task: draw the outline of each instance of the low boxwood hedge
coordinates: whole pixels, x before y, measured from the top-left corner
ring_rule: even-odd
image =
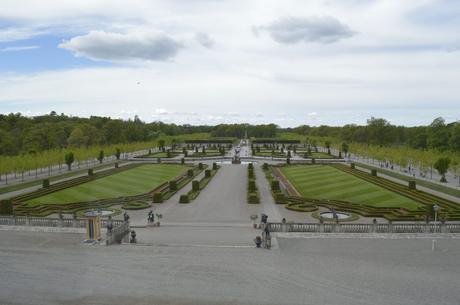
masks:
[[[122,206],[122,209],[127,210],[139,210],[146,209],[151,207],[151,203],[150,203],[146,201],[131,201],[126,203],[125,202]]]
[[[180,196],[179,203],[190,203],[190,199],[188,195],[189,194],[183,194]]]
[[[156,203],[162,203],[163,201],[163,196],[161,192],[155,192],[153,195],[153,202]]]

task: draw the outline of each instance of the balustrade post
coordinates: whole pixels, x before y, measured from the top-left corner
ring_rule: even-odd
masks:
[[[26,215],[25,218],[25,224],[26,226],[30,226],[30,219],[28,215]]]
[[[430,225],[431,224],[428,223],[424,224],[424,233],[425,233],[429,234],[430,232]]]
[[[393,233],[393,225],[392,221],[389,221],[388,226],[388,233]]]
[[[447,233],[447,227],[445,223],[441,223],[440,226],[440,232],[443,233]]]
[[[320,233],[324,233],[325,229],[324,231],[324,223],[320,223],[319,226],[319,231]]]

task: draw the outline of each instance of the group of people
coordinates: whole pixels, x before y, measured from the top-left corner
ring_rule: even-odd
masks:
[[[154,214],[153,210],[150,210],[148,214],[148,223],[154,223]]]

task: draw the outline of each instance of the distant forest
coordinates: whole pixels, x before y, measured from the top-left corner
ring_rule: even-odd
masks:
[[[290,132],[304,136],[331,137],[344,141],[386,146],[407,146],[419,149],[430,149],[460,151],[460,122],[446,124],[443,118],[437,118],[428,126],[411,127],[397,126],[390,124],[387,120],[379,118],[370,118],[366,125],[346,125],[342,127],[321,126],[315,127],[304,125],[294,128],[281,128],[274,124],[259,125],[239,124],[222,124],[214,126],[202,126],[167,124],[160,122],[145,123],[137,117],[129,120],[124,120],[93,116],[89,118],[80,118],[52,112],[48,115],[29,117],[24,116],[19,113],[4,115],[0,115],[0,155],[17,155],[22,153],[39,152],[52,149],[89,147],[93,145],[128,143],[154,140],[164,135],[170,136],[197,133],[207,133],[215,137],[232,137],[243,138],[246,133],[250,137],[268,138],[277,136],[281,133]]]
[[[431,125],[425,126],[409,127],[392,125],[387,119],[377,118],[372,118],[367,120],[367,124],[363,126],[352,124],[345,125],[342,127],[334,127],[326,126],[312,127],[305,125],[294,128],[289,128],[284,130],[307,136],[329,137],[339,139],[346,142],[353,143],[351,142],[382,146],[406,146],[417,149],[432,149],[442,151],[451,151],[460,152],[460,122],[455,122],[447,124],[441,116],[432,121]]]

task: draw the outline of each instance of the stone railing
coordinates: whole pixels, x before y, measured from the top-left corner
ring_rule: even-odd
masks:
[[[45,227],[61,227],[82,228],[86,227],[86,219],[74,219],[58,218],[38,217],[16,216],[0,216],[0,225],[32,226]],[[114,227],[120,226],[124,222],[121,220],[111,220]],[[102,219],[101,224],[102,228],[106,228],[108,220]]]
[[[267,223],[268,230],[272,232],[301,232],[324,233],[434,233],[435,231],[438,233],[460,233],[460,224],[440,223],[436,225],[432,223],[430,224],[403,224],[399,223],[375,224],[340,223],[290,223],[289,223]]]

